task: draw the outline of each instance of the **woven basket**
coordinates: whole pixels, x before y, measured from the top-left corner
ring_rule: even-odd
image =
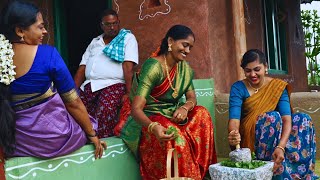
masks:
[[[178,158],[176,150],[173,148],[171,149],[169,149],[167,156],[167,178],[163,178],[159,180],[194,180],[193,178],[183,177],[179,177],[178,164]],[[171,165],[172,155],[173,153],[174,163],[174,177],[171,176]]]

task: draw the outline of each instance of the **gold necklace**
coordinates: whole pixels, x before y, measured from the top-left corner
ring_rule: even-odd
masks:
[[[247,81],[249,85],[254,91],[254,93],[258,93],[259,89],[263,87],[265,80],[264,82],[265,78],[263,78],[262,85],[260,87],[256,88],[254,88],[251,84],[249,80],[247,80]]]
[[[170,78],[169,70],[168,69],[167,63],[166,60],[167,62],[165,55],[162,57],[164,57],[165,65],[166,72],[168,81],[169,81],[170,86],[173,91],[172,96],[174,98],[176,98],[178,95],[177,89],[174,87],[173,86],[172,82]],[[178,74],[175,75],[178,76]]]

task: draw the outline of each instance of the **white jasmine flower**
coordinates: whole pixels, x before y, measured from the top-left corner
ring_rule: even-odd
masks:
[[[3,34],[0,34],[0,83],[2,83],[6,85],[8,85],[15,80],[15,77],[14,77],[16,74],[14,70],[15,67],[17,67],[13,65],[13,60],[14,52],[12,48],[12,44],[7,40]]]

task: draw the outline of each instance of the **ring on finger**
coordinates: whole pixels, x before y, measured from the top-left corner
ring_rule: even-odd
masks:
[[[177,116],[178,117],[182,116],[181,115],[180,112]]]

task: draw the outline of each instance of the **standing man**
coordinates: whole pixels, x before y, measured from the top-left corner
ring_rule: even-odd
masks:
[[[121,106],[122,100],[128,97],[131,88],[133,73],[133,68],[138,62],[138,45],[135,37],[129,30],[121,29],[119,27],[120,21],[116,12],[110,8],[101,13],[101,22],[100,26],[104,33],[101,35],[93,39],[83,55],[79,68],[76,73],[74,79],[77,87],[80,88],[80,96],[90,115],[98,120],[98,130],[97,134],[99,138],[109,137],[114,135],[113,130],[118,121],[118,114]]]

